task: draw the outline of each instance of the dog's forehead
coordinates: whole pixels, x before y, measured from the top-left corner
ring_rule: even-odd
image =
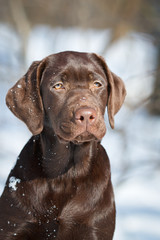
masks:
[[[67,70],[71,69],[77,71],[83,70],[94,71],[101,71],[102,69],[96,60],[93,53],[86,53],[74,52],[66,51],[68,52],[63,52],[49,56],[47,60],[47,69],[49,69],[51,71],[55,72],[55,74],[58,72]]]
[[[61,65],[66,64],[73,61],[76,63],[84,63],[88,62],[92,55],[92,53],[79,52],[67,51],[66,52],[62,52],[55,54],[49,56],[50,61],[54,63],[56,63],[56,62],[60,64]]]

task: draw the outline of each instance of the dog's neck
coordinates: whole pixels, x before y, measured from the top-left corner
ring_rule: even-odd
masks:
[[[96,155],[97,149],[97,142],[93,141],[85,143],[83,143],[78,145],[71,142],[64,142],[60,141],[56,135],[51,131],[46,130],[45,128],[41,134],[42,157],[42,165],[44,173],[48,178],[54,178],[63,174],[66,173],[69,169],[73,167],[75,174],[79,174],[83,175],[85,172],[89,170],[91,159]]]

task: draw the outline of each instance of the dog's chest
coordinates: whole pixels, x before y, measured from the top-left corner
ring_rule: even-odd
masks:
[[[64,179],[61,181],[49,181],[45,179],[38,179],[25,182],[17,182],[15,186],[10,187],[10,191],[15,204],[12,205],[12,207],[22,209],[25,215],[25,221],[31,223],[36,224],[39,233],[47,239],[51,239],[55,237],[58,231],[58,229],[62,219],[60,217],[63,210],[68,204],[70,202],[76,197],[77,193],[77,186],[71,181],[67,181],[67,185]]]
[[[40,225],[42,222],[49,223],[51,219],[58,222],[58,217],[61,213],[64,207],[69,202],[77,196],[78,192],[78,186],[72,181],[60,181],[62,180],[55,181],[43,179],[36,179],[26,182],[18,182],[14,188],[10,188],[11,194],[17,204],[17,207],[23,209],[28,218],[34,218]]]

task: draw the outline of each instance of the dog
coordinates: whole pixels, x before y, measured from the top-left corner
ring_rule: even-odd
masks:
[[[124,101],[126,93],[125,87],[123,82],[120,78],[110,71],[106,63],[102,57],[93,53],[84,53],[68,51],[49,55],[41,61],[34,61],[27,72],[8,92],[6,98],[7,105],[12,112],[27,125],[33,135],[21,152],[14,167],[9,175],[2,195],[0,199],[0,240],[50,240],[54,239],[61,240],[112,240],[115,227],[115,202],[111,179],[110,165],[108,157],[100,142],[106,132],[106,128],[104,120],[104,116],[106,105],[108,109],[108,117],[111,128],[114,128],[114,116],[120,109]]]

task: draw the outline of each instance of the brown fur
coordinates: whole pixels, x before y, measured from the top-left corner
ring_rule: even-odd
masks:
[[[11,111],[19,118],[26,123],[33,135],[20,154],[15,166],[9,175],[5,188],[0,200],[0,239],[7,240],[45,240],[49,239],[68,240],[112,240],[115,226],[115,207],[114,198],[111,181],[110,166],[108,157],[100,142],[106,131],[104,120],[104,111],[107,104],[110,124],[114,129],[114,116],[120,108],[125,98],[125,88],[121,79],[111,72],[103,59],[95,54],[72,52],[62,52],[62,53],[50,55],[41,61],[33,63],[24,77],[19,80],[8,93],[6,98],[7,104]],[[16,179],[15,185],[11,187],[11,177]]]

